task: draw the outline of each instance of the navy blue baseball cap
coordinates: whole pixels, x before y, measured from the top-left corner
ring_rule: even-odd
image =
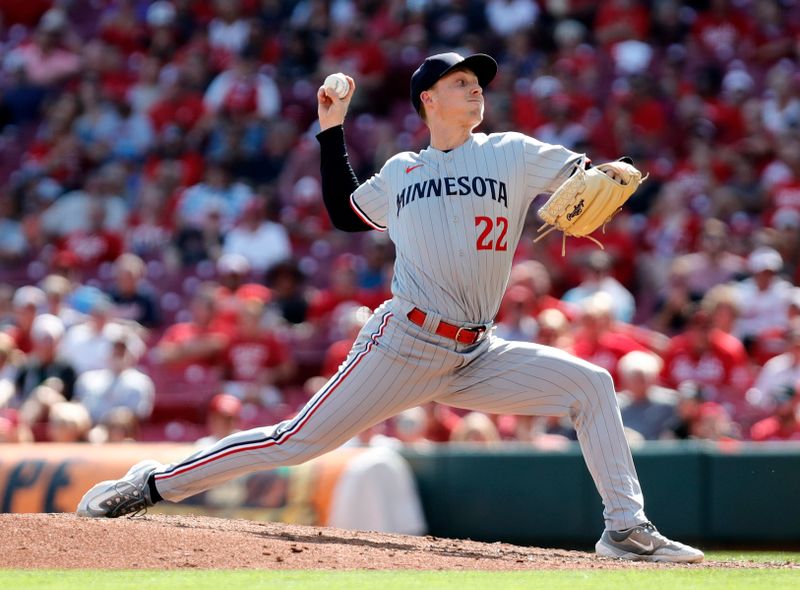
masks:
[[[448,52],[434,55],[427,58],[411,76],[411,101],[416,111],[420,111],[421,103],[420,94],[434,85],[440,79],[457,67],[471,70],[477,77],[480,85],[483,89],[492,81],[496,74],[498,67],[496,62],[491,56],[480,53],[471,55],[466,58],[454,52]]]

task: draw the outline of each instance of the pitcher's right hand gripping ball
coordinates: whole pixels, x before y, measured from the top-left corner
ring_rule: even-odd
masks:
[[[323,83],[323,87],[328,89],[335,93],[340,99],[344,99],[350,89],[350,84],[347,78],[344,74],[339,72],[327,76]]]
[[[544,205],[538,210],[538,214],[545,223],[539,228],[539,232],[551,226],[533,241],[537,241],[554,230],[559,230],[563,232],[562,256],[565,254],[565,244],[566,236],[585,237],[603,247],[600,242],[589,235],[600,227],[605,225],[621,208],[647,177],[630,163],[622,160],[600,164],[586,171],[583,161],[578,164],[574,173],[556,189]]]

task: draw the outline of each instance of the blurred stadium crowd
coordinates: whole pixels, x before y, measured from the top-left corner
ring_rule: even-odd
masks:
[[[158,0],[0,0],[0,441],[215,440],[234,429],[269,424],[292,415],[338,366],[367,315],[389,295],[393,251],[385,236],[333,232],[321,203],[316,139],[316,90],[327,73],[345,71],[359,84],[346,128],[353,167],[363,181],[395,152],[425,147],[428,134],[407,99],[409,75],[427,54],[445,50],[491,53],[500,63],[500,74],[487,90],[485,132],[515,130],[586,153],[597,162],[628,154],[651,178],[605,230],[603,251],[587,240],[568,240],[563,258],[560,236],[531,244],[537,222],[534,204],[498,320],[498,334],[565,348],[608,369],[615,378],[630,439],[800,440],[800,125],[800,4],[791,0],[610,0],[600,3],[583,0]],[[555,419],[467,414],[432,404],[411,410],[361,436],[405,442],[518,440],[547,447],[575,437],[567,421]]]

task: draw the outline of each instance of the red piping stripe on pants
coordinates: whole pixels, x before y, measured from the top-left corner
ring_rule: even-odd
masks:
[[[153,476],[158,481],[165,480],[188,472],[217,460],[227,457],[240,452],[267,448],[275,445],[279,445],[287,441],[302,428],[322,404],[338,387],[368,353],[378,344],[378,340],[383,334],[390,318],[394,314],[387,312],[378,329],[369,340],[364,350],[355,357],[350,364],[341,369],[335,380],[331,382],[327,389],[320,392],[317,399],[306,409],[306,413],[291,427],[274,438],[270,436],[263,440],[238,444],[233,447],[227,447],[208,457],[194,459],[191,464],[178,465],[167,472]]]

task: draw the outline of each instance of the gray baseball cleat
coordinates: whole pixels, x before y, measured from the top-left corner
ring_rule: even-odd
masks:
[[[162,465],[154,460],[146,460],[133,465],[127,473],[119,480],[109,480],[98,483],[85,493],[76,510],[77,516],[88,517],[101,517],[114,518],[125,515],[137,513],[154,504],[150,498],[150,491],[147,483],[149,475]]]
[[[652,523],[647,522],[625,530],[619,531],[610,531],[606,530],[596,544],[596,553],[600,556],[622,559],[658,562],[699,562],[703,560],[704,556],[703,552],[687,545],[671,540],[660,534]]]

